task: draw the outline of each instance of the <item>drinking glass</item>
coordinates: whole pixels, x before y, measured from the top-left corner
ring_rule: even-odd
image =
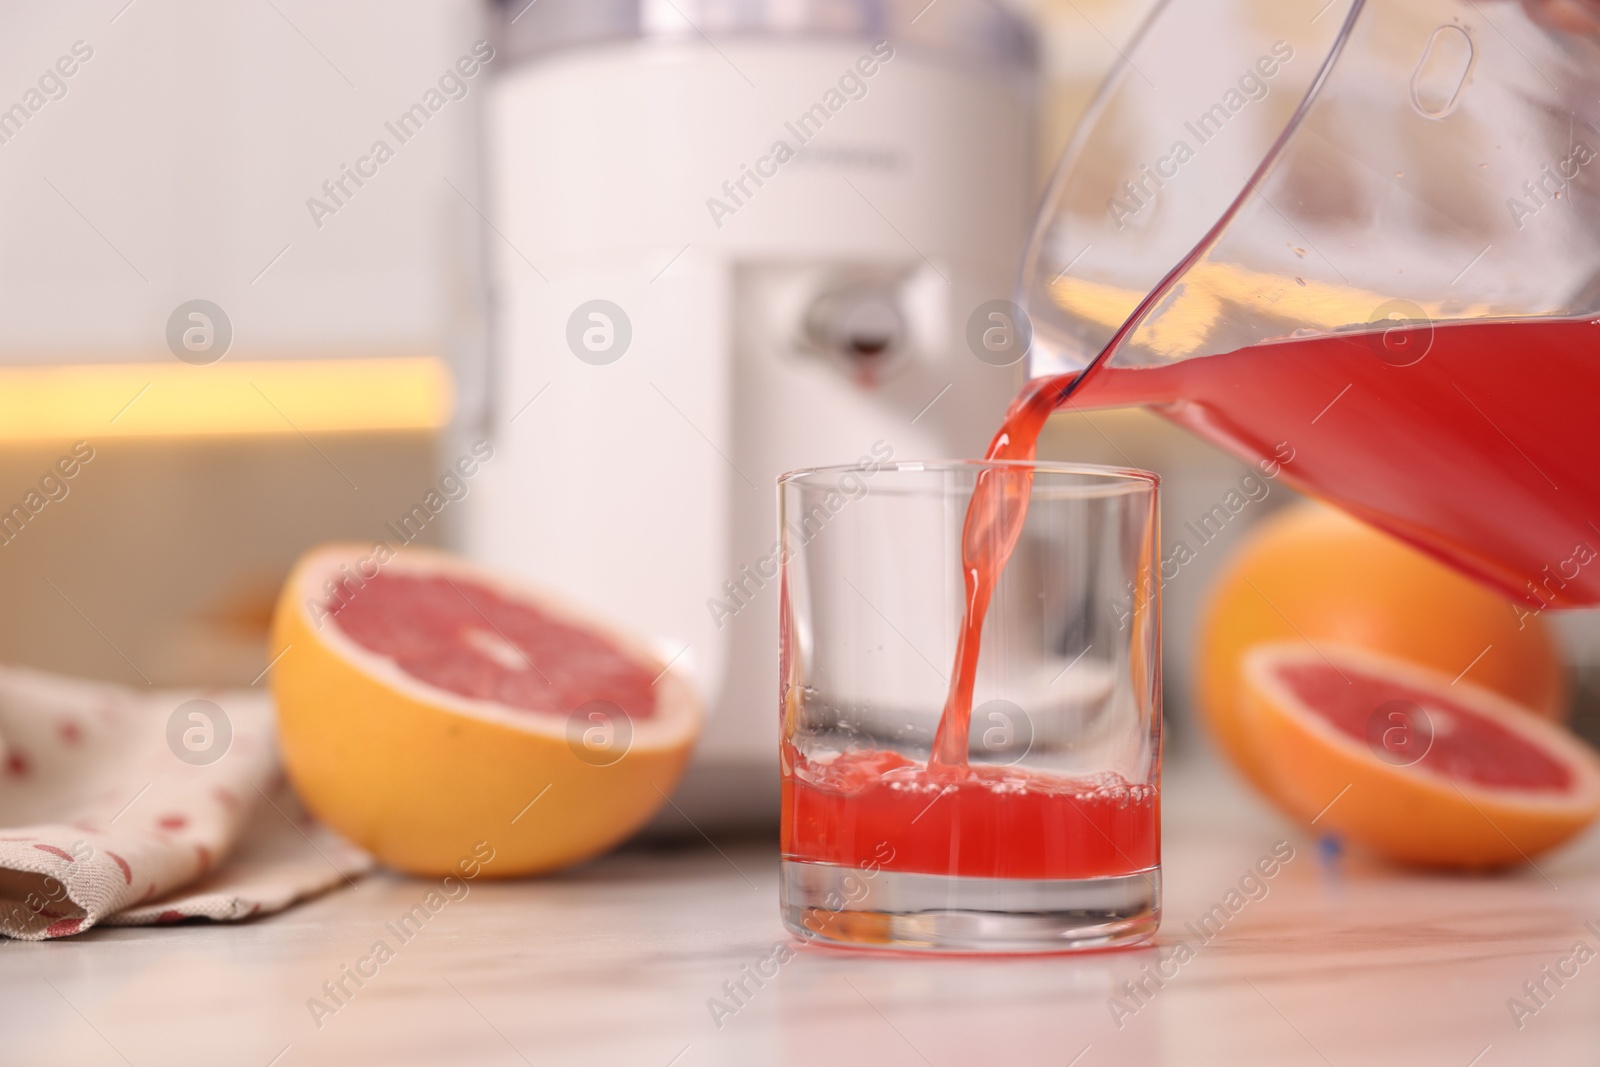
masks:
[[[953,952],[1047,952],[1132,942],[1150,937],[1159,921],[1160,638],[1157,476],[1140,470],[1037,462],[962,461],[833,467],[792,472],[779,479],[781,556],[780,685],[782,804],[781,916],[788,929],[806,940],[842,945]],[[931,759],[951,677],[967,592],[962,559],[963,524],[980,477],[1007,479],[1020,490],[999,498],[1000,522],[1026,509],[1011,558],[974,561],[1000,570],[982,630],[964,764]]]

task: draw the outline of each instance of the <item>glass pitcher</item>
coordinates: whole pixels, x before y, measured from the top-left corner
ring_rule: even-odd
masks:
[[[1023,294],[1035,330],[1029,372],[1068,406],[1146,405],[1238,455],[1280,463],[1283,477],[1536,608],[1600,603],[1600,93],[1600,42],[1570,8],[1518,0],[1164,0],[1139,32],[1072,139],[1050,191],[1024,267]]]

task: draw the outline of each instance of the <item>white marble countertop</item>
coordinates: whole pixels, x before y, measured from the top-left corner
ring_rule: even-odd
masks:
[[[1600,937],[1584,925],[1600,918],[1600,834],[1525,869],[1488,879],[1400,873],[1357,860],[1327,861],[1315,845],[1242,796],[1219,773],[1190,767],[1169,775],[1165,795],[1166,920],[1155,947],[1033,959],[892,957],[803,947],[718,1027],[707,1001],[787,939],[776,919],[776,849],[760,845],[629,850],[541,882],[473,884],[469,895],[444,907],[360,988],[319,1025],[307,1003],[381,938],[399,944],[384,928],[424,898],[431,884],[382,874],[276,917],[243,924],[100,930],[51,943],[0,943],[0,1064],[180,1065],[451,1064],[806,1065],[1127,1064],[1418,1065],[1593,1064],[1600,1055],[1600,958],[1571,959],[1578,941],[1600,951]],[[1297,855],[1205,943],[1185,926],[1221,903],[1258,858],[1286,838]],[[1111,999],[1149,967],[1172,976],[1142,1002]],[[1541,979],[1552,994],[1518,1021],[1507,1002]],[[1557,987],[1544,966],[1576,973]],[[1186,941],[1193,957],[1177,964],[1178,941]]]

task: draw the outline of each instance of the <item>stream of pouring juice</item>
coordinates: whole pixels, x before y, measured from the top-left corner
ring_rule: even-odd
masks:
[[[1514,613],[1600,603],[1600,437],[1594,412],[1600,389],[1600,323],[1586,319],[1479,322],[1288,340],[1157,367],[1092,366],[1088,373],[1032,380],[1013,402],[987,454],[990,459],[1032,459],[1042,424],[1055,409],[1146,405],[1246,460],[1285,455],[1281,478],[1381,527],[1521,602]],[[963,526],[963,564],[967,600],[947,700],[926,768],[889,753],[851,752],[809,778],[792,783],[795,819],[784,826],[786,853],[857,867],[892,849],[890,868],[995,877],[1075,878],[1136,872],[1157,863],[1158,791],[1116,780],[1074,784],[968,764],[971,705],[983,623],[994,584],[1021,533],[1031,481],[1027,472],[987,471],[980,476]],[[931,797],[940,797],[915,828],[909,824]],[[1013,790],[992,788],[1009,776]]]

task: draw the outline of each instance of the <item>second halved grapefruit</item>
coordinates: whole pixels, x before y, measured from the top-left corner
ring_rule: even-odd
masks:
[[[1592,751],[1561,727],[1491,691],[1409,663],[1342,645],[1267,644],[1250,651],[1242,663],[1248,722],[1276,796],[1308,823],[1334,830],[1390,858],[1416,864],[1466,868],[1498,867],[1527,860],[1573,837],[1600,813],[1600,763]]]
[[[1260,754],[1243,718],[1241,662],[1251,648],[1262,643],[1299,640],[1305,645],[1344,644],[1394,656],[1477,683],[1556,721],[1566,716],[1566,680],[1555,642],[1543,618],[1460,575],[1408,545],[1323,504],[1307,502],[1274,514],[1249,533],[1212,587],[1200,622],[1196,662],[1197,698],[1202,717],[1219,746],[1246,777],[1272,795]]]

